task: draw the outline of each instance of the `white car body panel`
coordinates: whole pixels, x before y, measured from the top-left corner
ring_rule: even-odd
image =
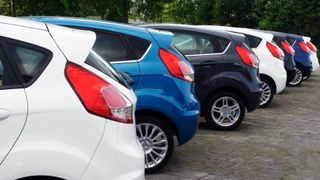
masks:
[[[310,50],[310,58],[312,62],[312,71],[318,71],[319,69],[319,65],[320,67],[318,58],[317,56],[317,53]],[[306,42],[310,42],[311,40],[311,38],[309,37],[303,36],[304,41]]]
[[[0,165],[5,157],[12,147],[19,136],[25,124],[27,117],[27,101],[24,89],[20,88],[18,89],[9,89],[1,90],[0,97],[1,101],[0,102],[0,155]]]
[[[43,27],[44,23],[38,23],[23,19],[24,27],[19,24],[14,25],[17,19],[0,17],[0,35],[6,37],[30,43],[50,50],[53,54],[51,61],[39,78],[30,86],[25,88],[26,100],[23,92],[19,91],[20,95],[14,96],[28,103],[28,115],[26,124],[20,136],[8,155],[0,166],[0,180],[14,179],[39,175],[58,177],[71,180],[88,179],[100,180],[105,179],[144,179],[144,153],[136,139],[135,124],[124,124],[96,116],[88,113],[73,90],[65,77],[66,57],[75,63],[83,64],[95,41],[95,34],[90,32],[84,32],[77,30],[71,32],[67,30],[65,36],[62,29],[68,28],[52,28],[59,29],[59,37],[64,37],[64,41],[60,40],[54,41],[48,31],[38,27]],[[123,86],[116,81],[88,65],[83,65],[83,67],[93,72],[110,83],[126,96],[133,104],[135,109],[137,99],[133,91]],[[16,125],[16,129],[21,129],[24,124],[23,111],[27,111],[22,101],[19,107],[16,103],[14,109],[22,114],[19,121],[8,119],[0,121],[0,134],[6,132],[1,130],[6,127],[11,127],[8,120]],[[5,103],[6,108],[10,109],[11,104],[2,100],[4,96],[9,96],[6,92],[0,89],[0,108]],[[0,136],[0,142],[12,142],[12,137],[6,136]],[[8,147],[0,145],[0,158],[4,158],[3,152],[7,151]],[[71,48],[71,43],[79,43],[79,47]],[[77,53],[82,48],[83,52]],[[31,28],[34,24],[35,28]]]
[[[259,67],[259,71],[260,75],[264,75],[272,79],[274,82],[276,86],[276,94],[280,93],[285,89],[286,85],[287,78],[287,74],[285,69],[283,60],[278,59],[274,57],[268,49],[266,45],[267,42],[271,43],[276,46],[278,46],[276,44],[272,42],[273,36],[272,34],[260,32],[251,29],[243,28],[233,28],[235,27],[218,26],[202,25],[198,27],[200,27],[208,29],[219,30],[223,30],[232,32],[243,33],[261,38],[262,40],[257,48],[252,48],[252,50],[258,57],[260,61]]]
[[[67,28],[65,27],[49,24],[47,24],[48,29],[53,38],[67,59],[80,65],[83,65],[84,62],[95,42],[96,36],[94,32]]]

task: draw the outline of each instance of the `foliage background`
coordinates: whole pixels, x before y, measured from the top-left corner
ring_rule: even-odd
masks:
[[[279,31],[306,35],[312,37],[314,43],[319,47],[320,39],[320,0],[308,0],[304,1],[300,0],[0,0],[0,13],[3,15],[15,15],[19,16],[40,15],[55,16],[53,15],[66,16],[89,17],[122,22],[128,22],[128,20],[137,20],[147,22],[167,22],[191,24],[212,24],[254,28]]]

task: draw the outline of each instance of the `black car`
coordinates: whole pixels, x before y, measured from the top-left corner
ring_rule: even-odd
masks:
[[[283,51],[285,56],[284,57],[284,66],[286,70],[287,74],[287,83],[291,82],[294,78],[296,73],[296,65],[294,61],[294,50],[290,44],[286,39],[286,35],[287,36],[285,33],[270,31],[263,31],[265,32],[273,34],[273,42],[277,44]]]
[[[207,122],[211,127],[222,130],[230,130],[239,125],[244,118],[246,110],[250,112],[254,110],[259,106],[261,93],[260,81],[258,75],[258,69],[259,61],[255,55],[246,44],[247,39],[243,35],[230,33],[223,31],[216,31],[208,30],[186,25],[164,24],[144,24],[139,26],[161,30],[165,30],[174,33],[173,45],[191,62],[195,69],[195,82],[196,94],[200,102],[202,114],[206,117]]]

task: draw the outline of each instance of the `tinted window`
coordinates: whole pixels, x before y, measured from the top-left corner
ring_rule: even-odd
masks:
[[[0,88],[2,86],[3,82],[3,71],[4,67],[3,66],[2,60],[0,57]]]
[[[7,88],[8,86],[17,85],[19,85],[18,84],[15,77],[12,73],[11,69],[8,67],[4,61],[5,59],[1,58],[4,57],[1,50],[0,51],[0,89]]]
[[[214,53],[215,51],[214,47],[211,41],[208,37],[200,35],[192,34],[179,33],[175,33],[174,37],[172,41],[172,44],[177,48],[185,55],[199,54],[203,54]]]
[[[118,82],[126,86],[127,86],[126,82],[123,79],[113,67],[105,60],[100,56],[93,50],[92,49],[88,56],[85,62],[87,64],[93,67],[101,72],[106,75]]]
[[[291,46],[295,43],[295,39],[291,38],[287,38],[287,40]]]
[[[135,57],[134,60],[138,60],[138,59],[142,58],[142,57],[146,52],[147,51],[149,46],[150,46],[150,42],[140,39],[133,37],[128,36],[127,38]]]
[[[16,63],[16,65],[24,81],[24,83],[28,83],[33,80],[35,80],[38,76],[44,69],[48,63],[50,59],[48,54],[43,51],[34,49],[33,48],[25,47],[15,44],[14,44],[9,43],[9,47]]]
[[[109,61],[118,61],[131,60],[130,54],[127,49],[120,35],[106,33],[102,33],[96,32],[97,38],[93,48],[101,57]]]
[[[245,34],[244,35],[248,38],[249,44],[247,44],[251,47],[249,48],[257,48],[262,40],[262,39],[258,37]]]
[[[217,38],[218,42],[218,43],[220,47],[219,51],[216,52],[221,53],[225,51],[228,46],[230,42],[229,40],[222,38]]]

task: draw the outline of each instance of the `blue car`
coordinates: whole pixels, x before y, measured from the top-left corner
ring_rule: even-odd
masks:
[[[304,78],[308,78],[311,74],[312,70],[312,62],[310,57],[310,53],[304,41],[302,36],[291,34],[287,34],[286,37],[286,39],[293,48],[295,51],[294,60],[296,64],[296,69],[295,76],[292,81],[289,82],[289,85],[294,86],[299,86],[302,82]]]
[[[130,76],[134,81],[133,88],[138,99],[136,113],[136,122],[137,136],[145,152],[145,167],[146,173],[151,173],[156,171],[163,167],[170,159],[174,149],[174,136],[176,136],[179,144],[183,144],[190,140],[195,134],[198,127],[198,121],[200,110],[199,103],[195,95],[194,88],[194,71],[192,65],[170,44],[173,37],[172,33],[136,27],[125,24],[94,20],[73,18],[51,17],[28,17],[28,19],[75,28],[90,30],[96,32],[97,38],[94,48],[96,52],[109,61],[119,71],[124,72]]]

